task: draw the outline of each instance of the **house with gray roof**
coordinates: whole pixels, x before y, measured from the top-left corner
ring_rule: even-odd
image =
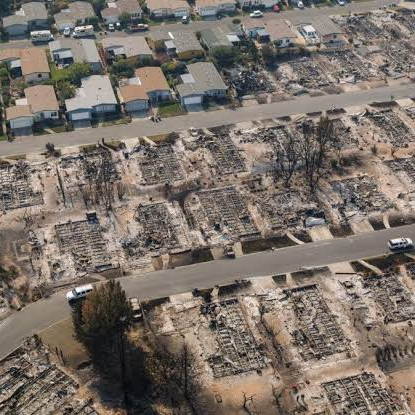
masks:
[[[2,19],[3,27],[6,33],[10,36],[18,36],[25,35],[29,31],[40,29],[44,29],[48,27],[47,20],[47,11],[44,3],[36,2],[30,2],[28,3],[24,3],[21,7],[14,15],[7,16]]]
[[[25,17],[21,15],[10,15],[2,18],[2,23],[4,31],[11,37],[16,36],[21,36],[25,35],[28,31],[28,25],[27,21]]]
[[[61,38],[49,43],[50,54],[56,65],[61,65],[65,67],[70,65],[73,63],[86,63],[92,66],[94,73],[102,73],[102,63],[94,39],[83,39]]]
[[[227,92],[228,87],[227,87],[213,63],[209,62],[199,62],[193,64],[187,65],[188,74],[181,75],[181,83],[176,88],[181,100],[182,105],[186,106],[193,105],[198,105],[202,104],[205,97],[225,97]]]
[[[227,25],[220,25],[222,26],[217,26],[207,29],[200,31],[200,41],[203,46],[205,46],[207,50],[211,50],[220,47],[228,47],[230,48],[236,45],[241,41],[237,33],[233,30]]]
[[[101,43],[102,47],[107,54],[113,57],[122,56],[127,58],[151,59],[153,55],[151,50],[145,38],[144,37],[132,36],[121,37],[111,36],[102,39]]]
[[[48,14],[44,3],[38,2],[28,2],[30,3],[25,3],[21,5],[21,10],[16,13],[23,14],[27,21],[29,30],[44,29],[48,27],[47,20]]]
[[[95,18],[96,15],[92,6],[90,3],[83,1],[78,1],[71,3],[69,3],[68,8],[61,10],[61,12],[54,15],[55,23],[58,30],[62,31],[66,28],[72,29],[76,26],[82,25],[87,23],[88,19]]]
[[[117,112],[117,106],[118,102],[108,76],[98,75],[92,75],[92,76],[81,79],[81,88],[77,89],[75,97],[65,100],[66,110],[67,116],[70,121],[81,121],[90,120],[95,115],[103,115]]]
[[[176,56],[180,59],[189,60],[193,58],[200,57],[204,55],[204,50],[194,33],[190,32],[174,31],[176,32],[168,32],[168,36],[166,41],[164,42],[165,48],[170,55]]]

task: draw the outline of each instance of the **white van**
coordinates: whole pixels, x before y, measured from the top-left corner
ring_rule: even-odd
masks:
[[[54,37],[49,30],[42,30],[40,31],[31,31],[30,34],[31,41],[34,43],[39,42],[46,42],[53,41],[54,39]]]
[[[73,33],[73,37],[78,38],[92,36],[94,35],[94,27],[91,25],[88,25],[84,26],[79,26],[75,27]]]
[[[413,247],[413,243],[411,239],[402,237],[400,238],[392,239],[388,241],[388,248],[393,251],[400,250],[412,249]]]
[[[68,292],[67,291],[66,297],[69,304],[71,304],[80,299],[84,298],[93,290],[93,286],[90,284],[82,286],[76,287],[72,290]]]

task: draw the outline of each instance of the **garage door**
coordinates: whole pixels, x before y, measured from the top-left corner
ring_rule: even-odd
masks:
[[[201,104],[202,102],[202,98],[201,96],[198,96],[194,97],[190,97],[184,98],[184,104],[186,105],[190,105]]]
[[[74,121],[90,119],[90,114],[87,110],[86,112],[82,112],[76,113],[71,114],[71,120]]]

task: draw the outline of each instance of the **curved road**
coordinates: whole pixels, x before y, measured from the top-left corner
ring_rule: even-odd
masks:
[[[355,260],[383,254],[387,252],[386,246],[388,239],[401,236],[411,237],[415,241],[415,224],[400,227],[362,234],[349,237],[311,243],[281,249],[242,256],[234,260],[221,260],[167,270],[121,278],[120,280],[128,296],[137,296],[143,299],[164,297],[173,294],[189,291],[195,288],[207,288],[232,282],[237,278],[241,278],[272,275],[296,271],[303,267],[311,267]],[[19,345],[23,338],[48,327],[61,320],[69,317],[70,311],[65,299],[65,291],[61,291],[46,299],[29,305],[20,311],[15,313],[0,323],[0,358],[2,358]]]

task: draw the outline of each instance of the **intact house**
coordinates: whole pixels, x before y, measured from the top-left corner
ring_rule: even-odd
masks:
[[[298,31],[305,40],[306,44],[311,45],[319,44],[325,48],[343,48],[348,43],[340,26],[334,22],[327,16],[320,16],[317,18],[312,18],[306,19],[301,16],[293,17],[291,20],[294,25],[298,27]]]
[[[15,132],[20,129],[30,128],[34,123],[41,122],[55,122],[60,120],[59,106],[53,86],[49,85],[37,85],[24,89],[25,98],[16,100],[16,106],[7,108],[6,111],[6,117],[12,131]]]
[[[200,31],[200,43],[209,51],[219,47],[224,48],[232,48],[240,43],[240,38],[242,34],[241,30],[235,25],[221,25]]]
[[[187,32],[177,31],[173,33],[168,31],[166,38],[164,42],[164,48],[170,56],[177,56],[181,60],[187,60],[204,56],[204,49],[193,32]]]
[[[17,11],[14,15],[6,16],[2,20],[4,31],[10,36],[18,36],[25,35],[29,31],[40,29],[44,29],[48,27],[47,20],[47,11],[44,3],[36,2],[29,2],[22,5],[20,10]]]
[[[91,120],[94,115],[103,115],[117,112],[117,105],[118,103],[108,76],[98,75],[92,75],[81,80],[81,88],[77,89],[75,97],[65,100],[66,110],[67,116],[70,121],[80,121]]]
[[[127,80],[121,81],[117,92],[121,103],[123,105],[126,112],[134,112],[146,110],[152,105],[155,105],[161,102],[166,102],[171,101],[172,98],[170,88],[166,79],[160,67],[144,67],[136,69],[135,73],[135,77]]]
[[[206,97],[216,97],[218,98],[225,97],[228,89],[213,63],[209,62],[199,62],[193,64],[187,65],[188,74],[181,75],[181,83],[176,87],[177,91],[180,96],[181,104],[185,106],[196,105],[201,105]]]
[[[236,0],[196,0],[195,11],[202,17],[215,16],[222,13],[230,13],[235,11],[236,7]]]
[[[153,58],[152,52],[145,38],[136,36],[129,36],[125,37],[107,37],[101,40],[101,44],[103,49],[108,57],[113,58],[120,56],[127,58],[137,58],[141,60],[149,60]]]
[[[11,15],[3,18],[2,23],[4,31],[11,37],[16,36],[24,36],[28,31],[28,25],[27,21],[25,17],[20,15]]]
[[[87,19],[96,18],[96,15],[92,6],[90,3],[82,1],[77,1],[68,4],[68,8],[62,10],[58,13],[54,15],[55,22],[57,29],[61,32],[66,28],[72,29],[77,26],[85,24],[89,21]]]
[[[83,39],[61,38],[49,43],[50,55],[57,66],[67,67],[73,63],[86,63],[90,65],[95,73],[102,73],[102,63],[94,39]]]
[[[50,79],[50,71],[45,51],[40,48],[30,47],[32,48],[18,49],[5,49],[0,51],[0,61],[7,65],[9,72],[12,77],[23,77],[26,83],[35,83],[44,81]]]
[[[153,18],[166,18],[171,17],[180,18],[184,16],[188,16],[192,13],[189,4],[184,0],[146,0],[145,2],[146,6]]]
[[[137,0],[119,0],[114,2],[108,1],[107,3],[108,7],[101,10],[101,16],[103,20],[106,24],[115,23],[119,22],[120,16],[126,14],[130,16],[131,21],[135,21],[141,18],[142,14],[142,10]]]
[[[241,8],[245,9],[250,8],[271,8],[280,3],[280,0],[238,0],[241,7]]]

